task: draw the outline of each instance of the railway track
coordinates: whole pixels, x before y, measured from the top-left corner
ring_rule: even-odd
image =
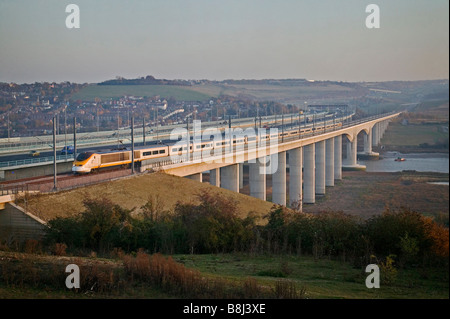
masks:
[[[101,171],[94,174],[86,175],[76,175],[71,173],[65,174],[61,174],[57,176],[57,189],[59,190],[76,188],[76,187],[88,185],[130,175],[131,169],[114,168],[112,169]],[[32,191],[49,192],[54,190],[54,176],[40,176],[17,180],[1,182],[0,185],[0,194],[11,194],[26,191]]]

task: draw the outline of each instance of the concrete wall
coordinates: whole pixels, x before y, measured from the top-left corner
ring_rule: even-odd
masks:
[[[27,214],[20,208],[11,203],[7,203],[4,210],[0,210],[0,240],[8,243],[17,242],[22,242],[28,239],[41,239],[45,235],[44,230],[46,226],[36,219]]]
[[[0,174],[0,181],[6,181],[15,180],[34,177],[45,176],[53,175],[53,163],[51,164],[42,165],[30,167],[25,167],[12,170],[4,170],[4,173]],[[58,174],[63,173],[70,173],[73,165],[73,161],[67,162],[57,163],[57,170]],[[3,175],[3,179],[1,178]]]

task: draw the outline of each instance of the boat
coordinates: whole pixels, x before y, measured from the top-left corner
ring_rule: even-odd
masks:
[[[405,161],[405,158],[399,157],[398,157],[394,160],[397,161]]]

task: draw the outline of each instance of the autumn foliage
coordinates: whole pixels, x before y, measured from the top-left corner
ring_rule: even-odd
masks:
[[[382,258],[392,255],[397,256],[401,266],[421,264],[425,261],[431,264],[438,259],[449,260],[449,233],[448,228],[421,214],[404,208],[394,211],[387,210],[382,214],[366,220],[339,212],[325,212],[314,214],[307,214],[295,212],[282,206],[274,205],[262,223],[251,215],[244,219],[239,217],[236,202],[223,196],[214,196],[209,193],[200,193],[199,204],[177,204],[172,212],[160,211],[157,206],[150,203],[144,207],[143,214],[132,217],[131,212],[104,200],[98,201],[90,199],[85,201],[86,210],[79,217],[67,218],[59,218],[49,222],[47,244],[54,247],[55,243],[67,245],[67,251],[85,250],[103,253],[119,248],[126,252],[137,251],[141,248],[150,253],[183,254],[243,252],[255,254],[276,254],[285,253],[303,255],[311,255],[316,258],[335,257],[356,261],[362,264],[367,263],[372,255]]]

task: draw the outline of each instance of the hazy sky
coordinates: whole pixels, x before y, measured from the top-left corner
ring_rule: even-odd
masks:
[[[321,80],[364,81],[449,79],[449,0],[189,0],[4,0],[0,0],[0,81],[7,82],[28,83],[39,81],[97,82],[121,76],[132,78],[148,75],[169,79],[208,79],[212,80],[233,79],[302,78]],[[373,2],[380,7],[380,29],[368,29],[365,25],[366,16],[365,7]],[[66,6],[73,3],[80,7],[80,29],[66,29]]]

